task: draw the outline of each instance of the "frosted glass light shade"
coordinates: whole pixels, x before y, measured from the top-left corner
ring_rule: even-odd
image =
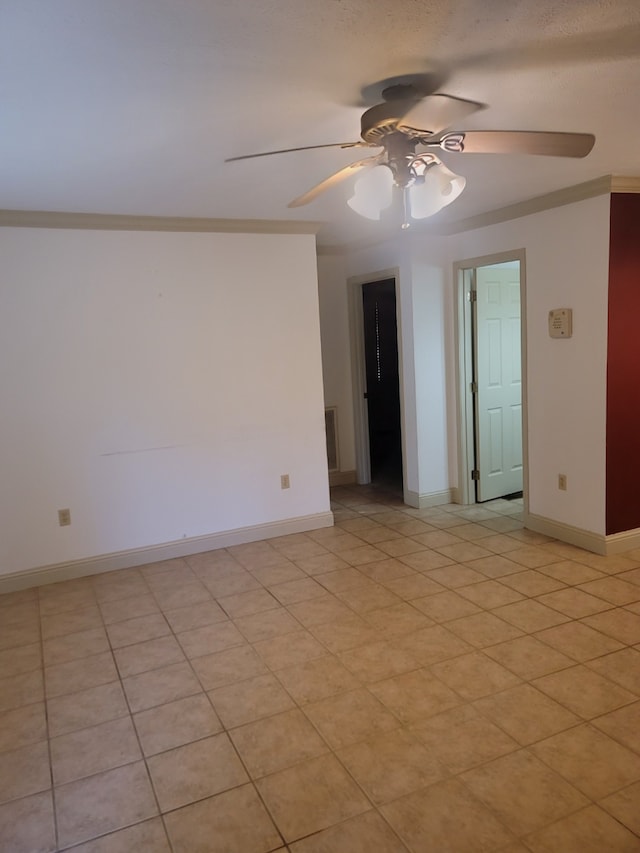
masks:
[[[465,187],[466,179],[453,173],[442,163],[438,163],[429,168],[425,173],[423,182],[415,184],[409,188],[410,209],[411,217],[415,219],[422,219],[433,215],[459,197]]]
[[[347,203],[355,212],[364,217],[371,219],[379,220],[382,211],[391,205],[392,199],[393,175],[390,169],[385,165],[378,165],[366,171],[355,183],[354,194]]]

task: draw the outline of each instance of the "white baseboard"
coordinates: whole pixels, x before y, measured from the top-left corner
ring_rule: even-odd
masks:
[[[614,534],[606,535],[606,555],[623,553],[630,550],[640,548],[640,528],[629,530]]]
[[[355,470],[350,470],[348,471],[335,471],[329,472],[329,484],[331,487],[336,486],[349,485],[357,483],[357,474]]]
[[[453,498],[452,490],[449,489],[444,491],[431,493],[419,493],[409,490],[405,490],[404,495],[404,502],[408,505],[418,509],[425,509],[431,507],[447,504],[452,502]]]
[[[62,563],[35,568],[0,576],[0,594],[33,587],[160,561],[270,538],[333,526],[334,522],[333,513],[327,512],[303,516],[185,539]]]
[[[622,553],[629,550],[640,548],[640,528],[609,535],[595,533],[530,513],[525,513],[524,520],[525,527],[529,529],[568,543],[592,552],[605,556]]]

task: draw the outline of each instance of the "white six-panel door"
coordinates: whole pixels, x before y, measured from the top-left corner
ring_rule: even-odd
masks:
[[[520,315],[520,284],[519,263],[501,264],[476,268],[475,352],[477,385],[476,404],[476,467],[479,472],[477,487],[477,501],[484,501],[521,491],[523,487],[521,354]]]

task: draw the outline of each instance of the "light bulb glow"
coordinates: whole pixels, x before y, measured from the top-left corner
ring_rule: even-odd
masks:
[[[385,165],[378,165],[366,171],[356,182],[354,188],[354,195],[346,202],[355,212],[364,217],[371,219],[379,220],[382,211],[390,206],[392,201],[393,175],[390,169]]]
[[[415,219],[422,219],[433,215],[459,197],[465,187],[466,179],[453,173],[443,163],[439,162],[425,169],[423,180],[412,185],[409,189],[411,216]]]

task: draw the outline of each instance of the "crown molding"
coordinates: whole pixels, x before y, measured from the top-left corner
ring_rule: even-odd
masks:
[[[437,237],[445,237],[497,224],[612,192],[615,184],[616,191],[633,191],[640,192],[640,178],[613,178],[609,175],[539,196],[527,200],[446,224],[431,223],[421,228],[420,233],[426,236]],[[380,245],[380,240],[371,239],[340,245],[328,245],[318,248],[318,253],[329,255],[345,254]],[[401,234],[393,235],[385,235],[385,242],[398,238]],[[413,236],[417,233],[410,230],[401,232],[402,235]]]
[[[176,232],[279,234],[316,234],[323,223],[314,221],[210,218],[121,215],[117,214],[75,213],[58,211],[0,210],[0,226],[11,227],[91,230],[145,231]]]
[[[427,229],[422,229],[421,233],[430,236],[449,236],[497,224],[610,193],[640,193],[640,177],[606,175],[593,180],[565,188],[520,202],[450,223],[446,225],[432,225]],[[329,255],[340,255],[380,245],[380,241],[372,240],[340,245],[329,245],[318,247],[318,254]]]
[[[612,176],[611,183],[611,192],[622,193],[640,193],[640,177],[618,176]]]
[[[349,251],[349,247],[345,243],[344,245],[334,244],[317,245],[317,256],[341,256],[345,254]]]
[[[427,227],[426,223],[419,227],[403,230],[399,228],[395,231],[386,231],[382,233],[375,233],[369,238],[352,241],[341,244],[322,244],[317,246],[317,255],[338,256],[381,247],[387,245],[398,244],[402,241],[406,242],[421,236],[441,236],[434,229],[431,223]]]
[[[612,188],[612,176],[603,176],[596,179],[539,196],[452,223],[441,231],[443,236],[456,234],[501,223],[609,193]]]
[[[360,251],[378,248],[387,244],[397,242],[401,235],[388,235],[383,239],[364,239],[341,244],[326,244],[317,246],[317,256],[342,256]],[[402,235],[407,233],[403,230]]]
[[[65,229],[209,233],[298,234],[316,235],[324,223],[316,221],[149,216],[6,209],[0,211],[0,226],[9,227]],[[500,223],[609,193],[640,193],[640,177],[607,175],[599,178],[441,226],[432,224],[420,230],[426,236],[448,236]],[[396,241],[400,235],[387,233],[373,238],[343,244],[318,246],[318,255],[341,255],[378,246],[382,243]]]

